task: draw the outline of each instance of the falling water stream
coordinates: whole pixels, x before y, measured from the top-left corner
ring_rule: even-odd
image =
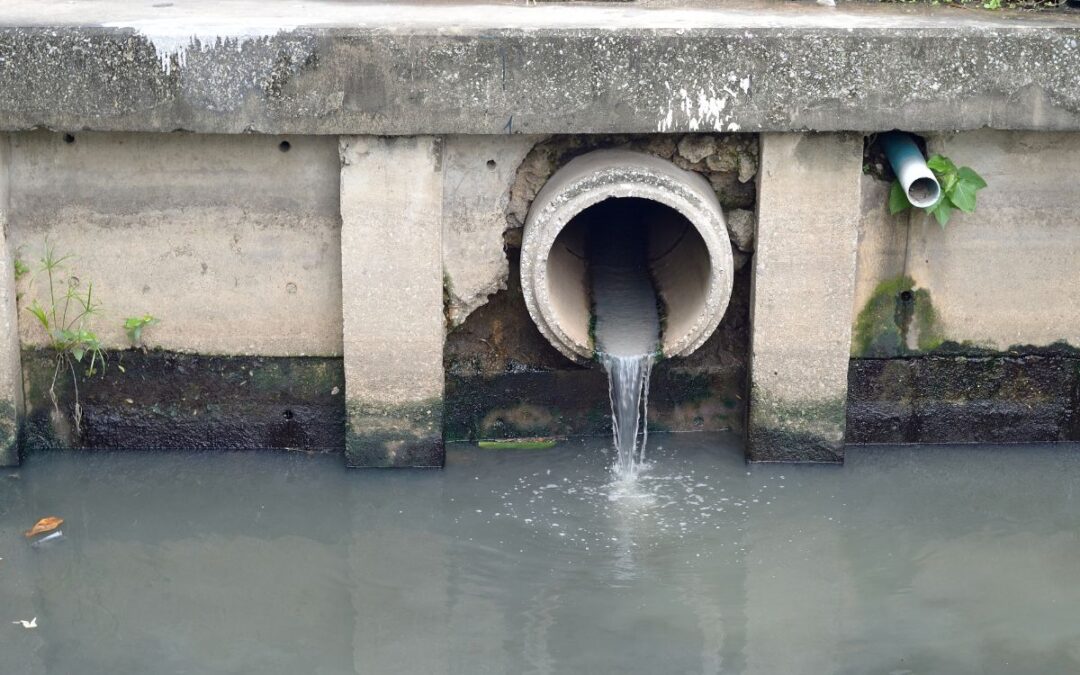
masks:
[[[593,224],[590,230],[588,244],[596,343],[598,357],[608,374],[612,413],[612,429],[617,458],[612,470],[618,480],[631,481],[636,477],[644,461],[647,436],[646,408],[651,367],[659,345],[660,325],[656,292],[649,273],[647,228],[630,203],[608,209],[604,220]]]

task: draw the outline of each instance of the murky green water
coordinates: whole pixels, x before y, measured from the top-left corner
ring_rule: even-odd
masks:
[[[846,467],[746,466],[732,439],[724,436],[653,436],[649,448],[654,465],[635,494],[611,495],[605,438],[546,451],[486,451],[454,447],[445,472],[344,471],[339,458],[268,454],[41,454],[0,477],[0,673],[462,673],[809,673],[1065,673],[1080,670],[1080,508],[1074,495],[1080,474],[1078,447],[853,449]],[[32,549],[21,533],[44,515],[62,515],[64,540]],[[37,616],[36,630],[10,623]]]

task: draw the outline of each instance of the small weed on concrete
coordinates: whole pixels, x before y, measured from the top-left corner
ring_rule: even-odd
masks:
[[[72,256],[57,256],[53,245],[46,241],[39,274],[48,280],[48,301],[45,306],[36,298],[28,309],[47,335],[49,348],[55,353],[56,365],[48,394],[58,416],[60,411],[55,389],[58,376],[62,370],[70,370],[74,390],[74,420],[76,435],[81,434],[81,421],[82,413],[78,391],[78,379],[74,364],[87,364],[86,376],[92,376],[105,368],[106,355],[96,334],[92,329],[92,320],[102,309],[94,300],[92,283],[87,283],[85,293],[81,289],[81,283],[78,277],[67,273],[65,264]]]

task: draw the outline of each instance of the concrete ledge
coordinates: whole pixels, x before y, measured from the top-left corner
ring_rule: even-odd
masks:
[[[109,0],[79,2],[13,0],[0,7],[0,130],[33,128],[295,134],[447,134],[835,130],[877,131],[897,127],[924,131],[980,128],[1059,130],[1080,128],[1080,18],[1065,14],[1016,15],[939,9],[931,12],[860,6],[831,9],[786,3],[739,3],[738,9],[681,7],[648,1],[630,6],[567,5],[527,7],[520,3],[415,5],[272,1],[216,3],[191,0],[152,5]]]

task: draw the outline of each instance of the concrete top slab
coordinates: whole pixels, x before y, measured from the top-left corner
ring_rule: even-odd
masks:
[[[1012,13],[857,5],[827,8],[804,2],[640,0],[634,3],[528,5],[522,2],[396,4],[392,3],[264,0],[80,0],[9,0],[0,6],[0,130],[33,128],[295,134],[544,133],[913,129],[922,131],[979,128],[1080,130],[1080,12]]]

